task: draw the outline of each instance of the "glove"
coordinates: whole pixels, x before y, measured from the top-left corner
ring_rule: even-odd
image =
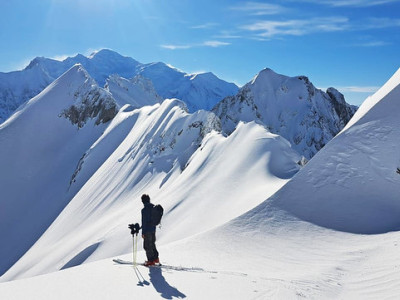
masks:
[[[128,227],[131,231],[132,236],[133,235],[135,234],[137,235],[139,233],[140,227],[138,223],[134,223],[136,224],[129,224]]]

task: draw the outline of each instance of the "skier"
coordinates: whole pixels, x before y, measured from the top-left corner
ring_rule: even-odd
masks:
[[[156,243],[156,226],[152,222],[152,210],[154,206],[150,201],[150,196],[144,193],[141,197],[144,207],[141,211],[142,219],[142,237],[144,240],[143,247],[146,252],[147,260],[145,263],[145,266],[149,266],[157,264],[160,264],[159,258],[159,254],[156,248],[155,241]]]

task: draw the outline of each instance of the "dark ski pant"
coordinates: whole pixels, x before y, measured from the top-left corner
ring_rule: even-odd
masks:
[[[156,248],[155,241],[156,243],[156,239],[155,232],[150,232],[152,233],[147,233],[143,235],[144,240],[143,247],[146,252],[147,259],[149,262],[153,261],[158,258],[159,254]]]

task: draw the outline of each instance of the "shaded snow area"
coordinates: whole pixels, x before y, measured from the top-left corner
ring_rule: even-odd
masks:
[[[0,206],[0,239],[2,243],[0,250],[0,274],[4,273],[13,264],[31,247],[62,210],[71,198],[67,194],[68,184],[77,162],[82,155],[100,136],[106,127],[102,122],[101,115],[115,105],[107,92],[93,85],[91,79],[81,66],[76,65],[48,87],[40,94],[31,100],[4,123],[0,125],[0,158],[1,174],[0,189],[1,193]],[[73,107],[77,107],[88,114],[85,118],[78,113],[79,126],[63,114]]]
[[[213,112],[201,111],[189,113],[186,104],[176,98],[137,107],[130,103],[118,103],[119,111],[109,122],[96,124],[96,117],[90,117],[81,129],[58,114],[75,101],[74,92],[91,78],[77,65],[63,76],[72,76],[70,92],[65,95],[56,87],[64,84],[62,77],[0,126],[1,162],[7,168],[0,170],[0,177],[9,180],[0,187],[6,197],[0,199],[0,232],[3,274],[0,278],[0,299],[316,299],[397,299],[400,295],[400,200],[398,196],[400,177],[396,170],[400,167],[400,133],[398,117],[400,113],[400,70],[359,109],[347,126],[302,168],[302,158],[284,137],[269,132],[265,125],[250,120],[238,121],[235,129],[227,137],[222,130],[225,125]],[[153,203],[160,203],[165,209],[161,228],[157,228],[157,245],[163,267],[148,267],[114,263],[114,257],[133,262],[134,241],[126,225],[140,221],[141,198],[142,193],[149,193]],[[139,235],[137,261],[144,262],[145,255]],[[51,109],[50,118],[38,109],[44,104]],[[131,84],[116,78],[120,88]],[[107,90],[99,90],[100,95],[107,95],[117,102]],[[14,255],[13,249],[18,249],[20,255]]]

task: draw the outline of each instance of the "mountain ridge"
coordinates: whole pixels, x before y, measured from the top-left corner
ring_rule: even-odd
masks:
[[[254,120],[262,124],[273,133],[281,135],[289,141],[298,152],[308,159],[312,157],[344,127],[355,112],[355,108],[346,103],[342,94],[333,88],[328,89],[328,94],[314,87],[307,76],[290,77],[276,73],[272,69],[266,68],[259,72],[250,82],[243,86],[235,96],[228,96],[216,105],[212,110],[221,119],[223,131],[229,134],[233,132],[239,121],[248,122]]]
[[[236,93],[237,86],[213,76],[211,82],[199,82],[199,80],[190,80],[195,75],[186,73],[164,63],[155,63],[143,64],[130,57],[124,56],[110,49],[103,49],[93,53],[87,57],[81,54],[69,57],[61,61],[43,57],[35,57],[23,70],[4,73],[0,73],[0,123],[4,121],[22,104],[38,94],[43,89],[75,64],[80,63],[100,86],[104,86],[111,75],[117,74],[121,77],[128,79],[141,75],[151,80],[158,94],[164,98],[178,98],[187,103],[190,111],[202,109],[210,110],[218,101],[228,95]],[[160,78],[160,71],[169,75]]]

